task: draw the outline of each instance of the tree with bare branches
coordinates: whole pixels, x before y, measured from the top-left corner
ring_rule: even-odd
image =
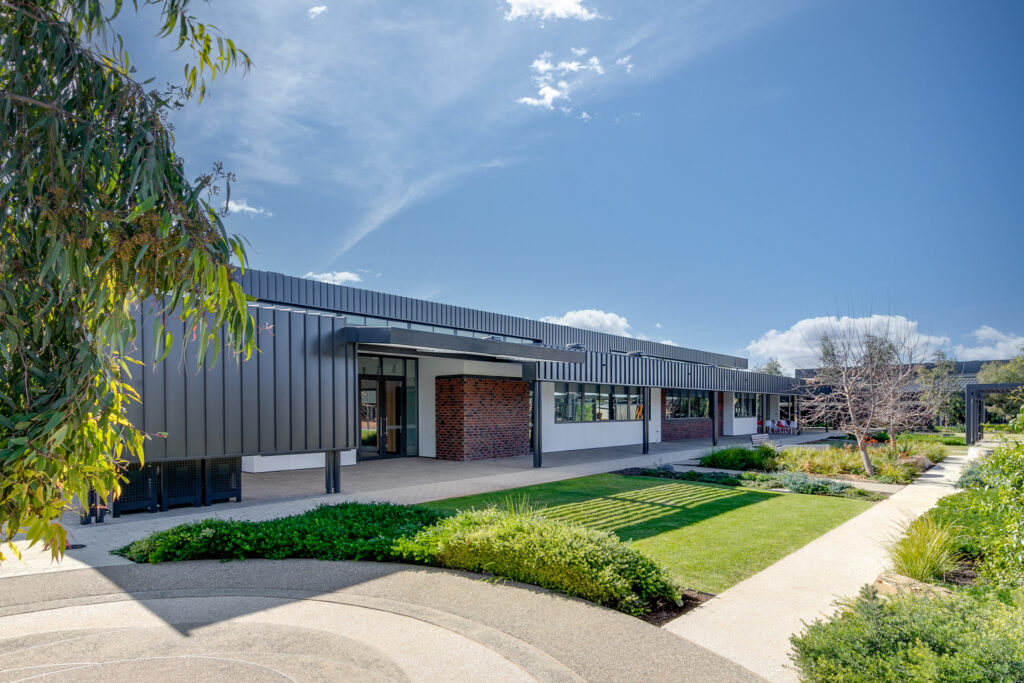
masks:
[[[868,453],[867,444],[873,430],[888,427],[892,439],[899,430],[914,426],[921,421],[925,407],[914,392],[906,390],[912,385],[921,357],[921,347],[910,331],[890,325],[859,326],[839,323],[820,337],[815,346],[818,368],[806,381],[809,394],[803,404],[803,418],[809,422],[822,422],[836,426],[855,437],[865,472],[870,476],[875,472]]]

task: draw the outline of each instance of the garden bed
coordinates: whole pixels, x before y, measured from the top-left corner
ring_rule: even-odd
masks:
[[[837,478],[871,480],[889,484],[907,485],[933,464],[945,458],[947,447],[941,444],[926,442],[898,442],[896,446],[873,442],[868,449],[876,473],[869,477],[864,469],[860,453],[852,445],[815,447],[811,446],[791,446],[781,451],[765,445],[754,448],[734,447],[713,450],[699,460],[702,467],[752,471],[767,473],[793,472]]]

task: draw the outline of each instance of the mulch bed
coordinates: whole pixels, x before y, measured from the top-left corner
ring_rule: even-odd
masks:
[[[688,589],[682,591],[683,602],[681,606],[665,604],[653,610],[642,618],[646,622],[659,627],[688,612],[715,596],[709,593]]]
[[[943,578],[947,583],[959,586],[967,586],[975,584],[977,579],[977,574],[974,570],[974,562],[971,560],[964,560],[957,569],[944,575]]]

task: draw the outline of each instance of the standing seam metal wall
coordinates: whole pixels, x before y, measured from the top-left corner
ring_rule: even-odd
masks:
[[[353,346],[341,341],[345,318],[313,312],[253,306],[250,310],[257,323],[257,350],[246,362],[225,351],[213,366],[211,349],[206,362],[198,364],[194,345],[185,345],[185,331],[180,320],[170,315],[165,325],[174,336],[173,347],[164,362],[154,363],[153,314],[147,307],[136,314],[137,344],[134,354],[145,366],[132,365],[132,383],[143,401],[129,405],[128,416],[133,424],[150,435],[166,432],[166,438],[154,436],[145,445],[146,460],[165,460],[215,456],[264,455],[355,449],[355,411],[351,409],[356,381],[356,361]]]
[[[573,343],[583,344],[591,351],[604,352],[637,350],[651,356],[702,364],[746,368],[747,360],[739,357],[691,349],[527,319],[326,283],[269,272],[249,269],[238,278],[246,293],[262,301],[292,306],[319,308],[327,311],[394,319],[408,322],[443,326],[490,334],[509,335],[541,341],[545,345],[561,348]]]

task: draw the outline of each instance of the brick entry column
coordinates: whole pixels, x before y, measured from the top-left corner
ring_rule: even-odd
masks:
[[[436,458],[462,461],[525,455],[529,454],[529,384],[519,379],[511,378],[454,375],[437,377],[435,384],[436,408]]]

